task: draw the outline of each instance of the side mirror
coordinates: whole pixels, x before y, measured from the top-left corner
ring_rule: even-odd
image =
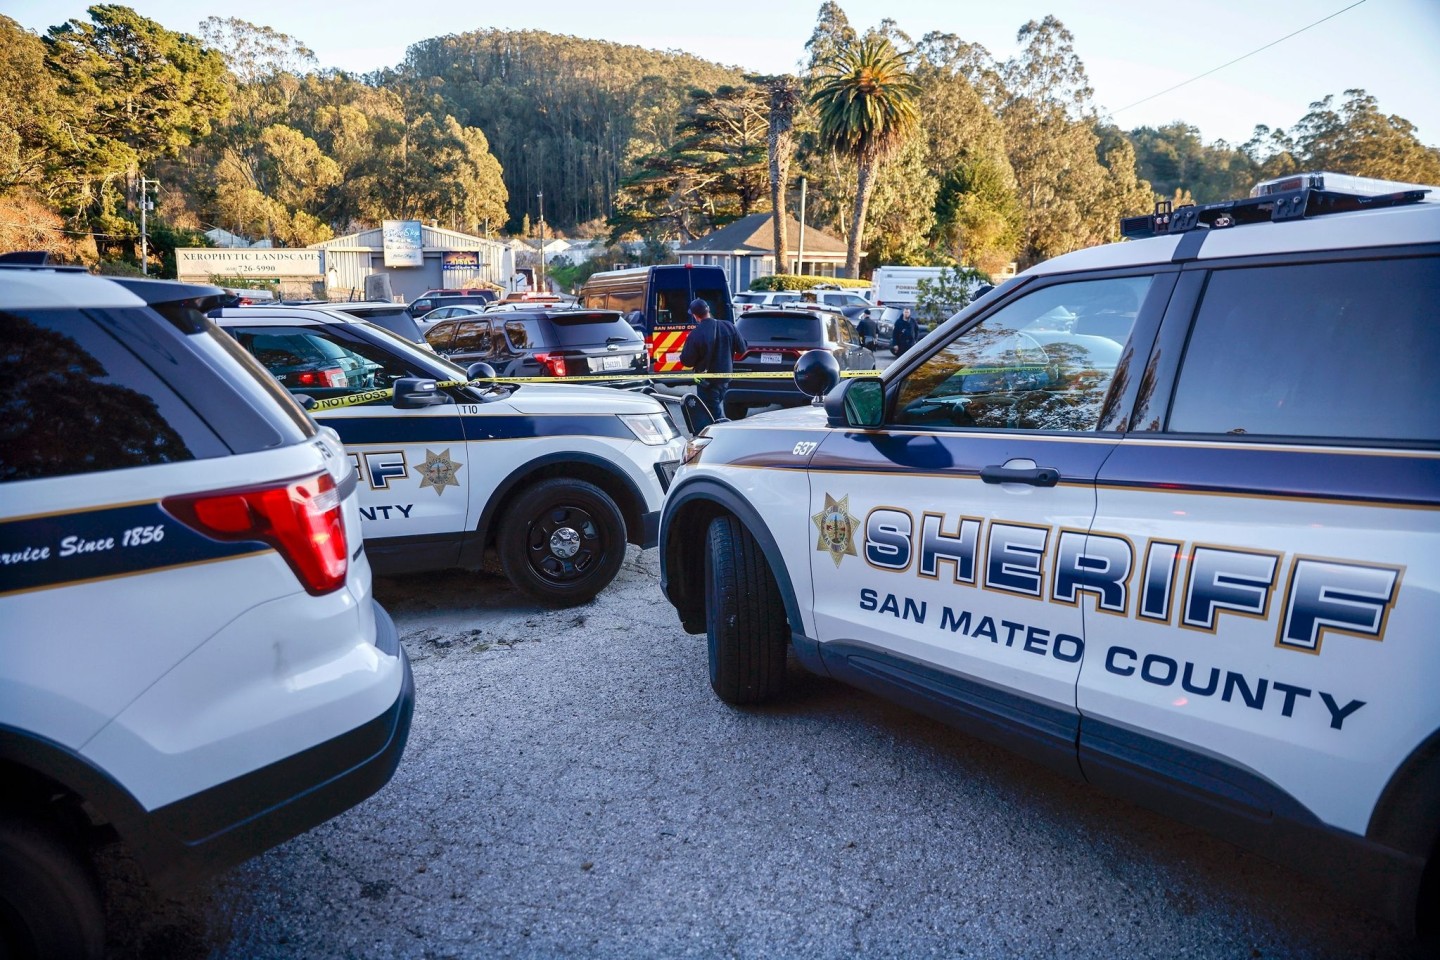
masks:
[[[414,409],[447,403],[449,399],[447,395],[439,391],[435,380],[415,377],[398,378],[394,383],[394,397],[393,406],[399,409]]]
[[[884,401],[883,382],[877,377],[861,377],[846,380],[826,395],[824,404],[830,426],[869,428],[879,427],[883,421]]]
[[[840,372],[839,363],[829,351],[820,349],[812,349],[801,355],[794,368],[794,381],[801,392],[810,397],[817,404],[840,380]]]
[[[316,401],[314,397],[307,394],[293,394],[293,398],[307,411],[314,407]]]
[[[490,363],[479,361],[471,364],[466,367],[466,375],[468,380],[493,379],[497,377],[497,373],[495,369]]]

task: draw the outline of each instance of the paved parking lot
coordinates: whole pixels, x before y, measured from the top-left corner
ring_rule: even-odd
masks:
[[[707,689],[704,638],[685,636],[657,589],[658,555],[632,550],[616,583],[587,608],[549,611],[521,601],[500,578],[460,573],[377,581],[415,663],[417,710],[407,756],[391,785],[351,812],[177,899],[159,900],[137,884],[124,858],[107,860],[114,911],[114,958],[781,957],[989,957],[1402,958],[1412,951],[1393,931],[1284,870],[1210,837],[1057,777],[990,746],[830,681],[800,675],[798,692],[783,706],[745,711],[725,706]]]

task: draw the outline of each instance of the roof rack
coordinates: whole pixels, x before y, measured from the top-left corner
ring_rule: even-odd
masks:
[[[1197,229],[1219,229],[1264,222],[1281,222],[1337,213],[1386,207],[1420,202],[1433,187],[1325,172],[1295,174],[1258,183],[1247,198],[1202,205],[1188,204],[1175,208],[1169,200],[1156,202],[1154,214],[1121,218],[1121,236],[1135,239],[1182,233]]]

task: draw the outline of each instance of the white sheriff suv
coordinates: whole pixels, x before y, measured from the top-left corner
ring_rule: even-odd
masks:
[[[1248,198],[1127,220],[1125,234],[1144,238],[1071,253],[1033,267],[953,317],[879,376],[853,378],[826,392],[824,405],[711,426],[692,442],[667,498],[661,526],[662,586],[688,633],[708,633],[710,683],[724,701],[753,704],[783,693],[789,652],[808,669],[903,702],[1086,781],[1211,829],[1338,887],[1401,924],[1440,919],[1440,695],[1440,223],[1440,190],[1320,173],[1259,184]],[[807,354],[796,376],[815,395],[834,382]]]
[[[566,605],[587,602],[612,581],[623,561],[627,542],[646,548],[655,546],[664,491],[683,453],[683,441],[661,403],[644,393],[580,384],[532,383],[486,388],[466,384],[472,375],[494,375],[486,363],[464,369],[374,325],[325,307],[250,307],[217,311],[215,318],[293,394],[304,399],[313,418],[337,431],[360,477],[360,507],[367,550],[379,574],[480,567],[493,554],[514,586],[539,600]]]
[[[60,268],[0,266],[0,650],[0,957],[19,958],[99,957],[104,949],[103,908],[89,855],[92,845],[119,839],[160,888],[237,863],[353,806],[387,783],[405,748],[414,703],[410,670],[391,619],[373,599],[353,468],[336,436],[315,426],[295,401],[203,314],[223,291],[160,281],[110,280]]]

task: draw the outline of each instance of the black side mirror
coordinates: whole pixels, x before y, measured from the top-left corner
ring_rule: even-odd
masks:
[[[815,404],[840,381],[840,370],[838,361],[828,350],[812,349],[801,355],[794,368],[794,381],[802,393],[813,398]]]
[[[411,377],[398,378],[394,383],[394,397],[393,406],[399,409],[414,409],[447,403],[449,399],[447,395],[440,392],[434,379]]]
[[[879,427],[883,421],[884,405],[884,395],[883,382],[877,377],[858,377],[845,380],[825,396],[824,405],[830,426],[869,428]]]
[[[314,397],[307,394],[296,394],[292,396],[307,411],[314,407],[316,401]]]
[[[478,361],[471,364],[466,367],[466,375],[468,380],[493,379],[497,377],[497,373],[494,367],[489,363],[482,361]]]

